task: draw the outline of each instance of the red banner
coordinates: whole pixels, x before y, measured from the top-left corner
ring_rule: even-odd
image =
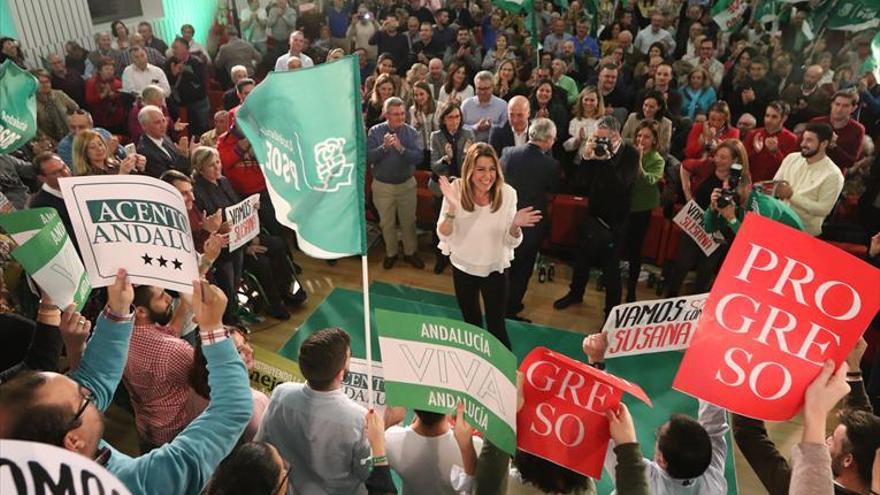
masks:
[[[843,362],[880,307],[880,271],[834,246],[772,220],[750,213],[738,233],[711,291],[696,332],[673,384],[673,388],[745,416],[772,421],[788,420],[801,410],[805,388],[818,374],[825,359]]]
[[[523,389],[524,405],[517,415],[517,448],[595,479],[600,478],[609,440],[609,426],[605,414],[608,409],[617,409],[624,391],[651,405],[650,400],[639,386],[542,347],[537,347],[528,354],[518,369],[523,373]]]

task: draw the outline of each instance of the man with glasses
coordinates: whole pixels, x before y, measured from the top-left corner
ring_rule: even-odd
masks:
[[[233,343],[221,323],[227,299],[220,289],[203,281],[193,282],[194,315],[200,326],[200,336],[209,372],[208,382],[211,389],[211,402],[206,410],[170,443],[137,458],[128,457],[102,440],[104,429],[103,411],[109,406],[123,371],[128,354],[133,314],[130,309],[135,293],[125,271],[120,269],[114,282],[108,289],[108,304],[98,319],[95,331],[79,367],[68,375],[46,372],[24,372],[0,387],[0,438],[33,441],[55,445],[99,461],[134,494],[161,493],[200,493],[219,463],[234,447],[251,416],[252,403],[247,374]]]
[[[476,89],[476,95],[466,99],[462,104],[461,108],[463,120],[463,126],[473,132],[477,142],[488,142],[490,132],[493,126],[503,127],[508,121],[507,110],[507,104],[504,100],[493,95],[493,74],[488,71],[481,71],[474,77],[474,85]]]
[[[71,220],[58,183],[59,179],[71,176],[71,170],[68,166],[57,154],[50,152],[44,152],[33,158],[33,173],[42,183],[40,190],[30,198],[29,208],[49,207],[56,210],[62,222],[75,249],[79,254],[79,249]]]

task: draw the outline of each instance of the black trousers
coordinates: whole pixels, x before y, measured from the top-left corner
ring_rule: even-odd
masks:
[[[523,309],[522,301],[527,290],[529,281],[532,275],[539,250],[545,236],[546,228],[546,223],[543,221],[534,227],[522,229],[523,240],[514,253],[514,258],[508,271],[509,277],[509,293],[507,307],[507,316],[513,317]]]
[[[244,254],[244,268],[255,275],[266,294],[268,304],[274,309],[283,308],[282,296],[289,290],[292,279],[291,269],[286,256],[287,246],[283,238],[272,235],[260,235],[260,243],[267,248],[267,252],[255,256]],[[242,246],[242,250],[247,248]]]
[[[506,330],[505,319],[505,313],[508,290],[508,279],[506,273],[494,272],[485,277],[475,276],[462,271],[453,266],[453,280],[456,297],[465,322],[483,328],[483,314],[481,310],[480,301],[481,295],[486,316],[486,324],[485,328],[510,350],[511,346]]]
[[[651,216],[651,210],[636,212],[631,212],[628,219],[627,224],[625,244],[625,255],[629,265],[627,284],[627,302],[635,301],[637,281],[641,270],[642,260],[641,254],[644,241],[649,225]]]
[[[260,192],[260,208],[258,212],[261,228],[263,228],[273,235],[283,237],[285,229],[277,220],[274,206],[271,201],[268,188]]]
[[[602,271],[603,280],[605,285],[605,315],[608,315],[613,307],[619,305],[621,300],[621,278],[619,265],[620,257],[620,250],[626,230],[625,222],[609,227],[596,217],[587,217],[582,234],[581,243],[576,253],[570,292],[577,297],[583,297],[584,291],[589,278],[589,271],[592,266],[598,266]]]
[[[678,296],[684,280],[690,270],[696,265],[696,277],[693,287],[692,293],[697,294],[706,292],[710,289],[712,281],[720,266],[726,254],[727,246],[721,246],[714,251],[711,256],[707,257],[698,245],[688,235],[682,234],[677,255],[671,270],[665,282],[664,297],[668,298]]]
[[[224,324],[232,324],[236,323],[237,317],[236,313],[238,307],[237,290],[241,283],[242,275],[244,246],[230,253],[225,249],[213,264],[214,282],[226,295],[228,302],[224,313],[223,320]]]

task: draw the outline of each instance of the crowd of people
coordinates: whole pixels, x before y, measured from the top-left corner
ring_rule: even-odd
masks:
[[[376,213],[384,245],[383,270],[392,270],[398,261],[439,277],[449,268],[464,322],[483,326],[509,348],[506,320],[522,320],[530,279],[550,232],[553,195],[586,197],[576,248],[567,254],[573,269],[568,292],[552,304],[557,311],[582,303],[593,267],[601,271],[605,318],[619,303],[639,300],[644,246],[656,212],[668,219],[690,200],[704,210],[703,227],[721,246],[708,255],[686,234],[663,271],[658,294],[707,293],[748,211],[849,248],[880,267],[880,69],[870,50],[874,33],[808,29],[809,2],[787,3],[779,15],[791,20],[762,23],[746,13],[742,29],[727,33],[712,20],[711,1],[674,0],[533,2],[533,11],[512,12],[490,1],[444,0],[329,0],[323,3],[252,0],[236,16],[221,8],[204,47],[188,23],[173,40],[161,40],[146,21],[130,26],[114,20],[109,31],[96,33],[91,51],[72,41],[40,60],[28,59],[26,41],[0,38],[0,58],[28,68],[37,80],[37,135],[20,149],[0,157],[0,202],[6,210],[54,207],[75,245],[77,241],[58,181],[69,176],[140,174],[163,180],[181,192],[201,261],[192,296],[129,283],[123,269],[107,290],[96,290],[81,312],[59,307],[11,261],[12,239],[0,233],[0,323],[6,340],[0,365],[0,437],[55,444],[101,463],[134,493],[339,493],[596,493],[594,480],[521,450],[511,457],[489,441],[474,436],[460,408],[447,414],[417,410],[412,425],[398,427],[406,412],[390,406],[383,414],[366,410],[341,392],[351,358],[351,338],[342,328],[323,329],[306,338],[297,354],[305,383],[280,384],[269,397],[249,386],[246,372],[255,366],[246,324],[254,317],[239,305],[241,288],[255,283],[264,314],[283,321],[304,300],[291,250],[295,235],[279,223],[252,145],[235,124],[237,110],[268,72],[307,70],[353,54],[359,62],[369,184],[368,208]],[[829,362],[805,393],[803,436],[789,460],[779,453],[762,422],[701,402],[697,419],[676,413],[658,430],[652,459],[643,456],[627,406],[607,411],[612,442],[605,464],[619,494],[726,493],[727,435],[731,431],[740,451],[770,494],[877,494],[880,482],[880,357],[867,362],[863,340],[837,370]],[[115,397],[133,411],[141,455],[130,458],[103,441],[104,413]],[[262,233],[240,249],[229,250],[225,208],[258,194]],[[418,171],[431,174],[433,274],[425,270],[417,230]],[[602,369],[607,342],[600,332],[584,339],[585,361]],[[826,422],[842,398],[836,428],[826,437]],[[867,332],[880,329],[877,317]]]

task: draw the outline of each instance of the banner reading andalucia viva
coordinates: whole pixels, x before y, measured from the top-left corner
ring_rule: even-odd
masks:
[[[745,416],[772,421],[788,420],[801,409],[805,389],[818,374],[823,363],[830,358],[839,364],[852,349],[880,307],[880,271],[834,246],[772,220],[749,213],[738,233],[710,293],[696,332],[673,384],[675,389]]]
[[[36,117],[36,92],[38,83],[35,77],[15,64],[10,58],[0,64],[0,153],[8,153],[14,151],[32,138],[36,133],[37,126]]]
[[[364,201],[364,183],[366,148],[361,110],[360,75],[357,56],[350,56],[334,62],[296,71],[273,72],[252,91],[236,115],[236,124],[250,142],[263,172],[278,221],[297,232],[300,249],[313,257],[331,259],[366,252]]]
[[[181,195],[173,186],[153,177],[127,175],[123,176],[92,176],[62,178],[59,183],[72,223],[85,266],[93,287],[103,287],[112,284],[119,268],[125,268],[132,283],[157,286],[184,293],[192,293],[192,280],[198,278],[197,262],[188,215]]]
[[[450,414],[459,402],[463,402],[466,419],[489,440],[505,452],[512,455],[516,447],[516,358],[498,339],[483,329],[466,323],[446,318],[402,313],[379,309],[375,309],[383,366],[387,401],[389,405]]]
[[[13,239],[19,246],[11,252],[13,256],[57,306],[63,309],[72,303],[78,311],[82,308],[91,291],[89,280],[82,263],[69,238],[64,225],[55,209],[51,208],[36,208],[0,215],[0,225]]]

